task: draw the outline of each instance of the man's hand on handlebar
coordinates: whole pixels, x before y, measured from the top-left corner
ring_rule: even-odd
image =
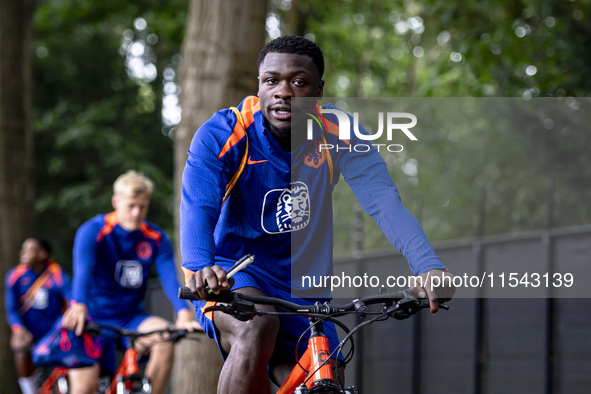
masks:
[[[435,314],[439,309],[439,303],[444,303],[452,299],[456,289],[453,283],[454,274],[438,269],[434,269],[420,274],[417,278],[417,282],[415,287],[411,287],[410,291],[419,297],[422,298],[428,297],[429,301],[431,314]],[[435,280],[432,279],[436,276]]]
[[[217,294],[221,291],[231,290],[231,285],[226,276],[226,271],[216,264],[215,266],[205,268],[190,275],[186,283],[186,285],[197,298],[202,301],[206,301],[208,293],[206,287],[207,286],[213,293]]]
[[[34,340],[33,336],[27,328],[23,326],[19,326],[18,330],[14,331],[13,332],[10,339],[10,345],[11,349],[15,352],[23,350],[31,350]]]
[[[86,305],[82,303],[76,303],[71,306],[64,314],[62,318],[62,323],[65,328],[71,331],[75,331],[76,335],[79,336],[82,334],[86,322],[86,318],[88,314]]]

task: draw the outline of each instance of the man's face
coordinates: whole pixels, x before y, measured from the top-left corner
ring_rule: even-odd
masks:
[[[261,110],[267,122],[267,126],[276,134],[289,135],[291,128],[291,97],[322,97],[324,81],[320,79],[319,71],[311,57],[304,55],[277,53],[270,52],[266,55],[259,68],[259,89],[258,94]]]
[[[146,192],[140,193],[133,197],[123,194],[114,194],[112,200],[112,204],[116,211],[119,224],[125,229],[129,231],[133,231],[139,229],[141,223],[146,217],[148,212],[150,197]]]
[[[24,264],[28,264],[30,265],[42,262],[48,257],[47,252],[43,249],[38,241],[34,239],[26,239],[23,244],[20,253],[20,262]]]

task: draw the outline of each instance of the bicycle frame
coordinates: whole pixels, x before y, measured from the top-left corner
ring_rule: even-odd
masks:
[[[312,334],[308,342],[308,347],[305,352],[299,360],[299,364],[296,365],[286,380],[277,393],[278,394],[292,394],[299,389],[309,373],[315,371],[312,377],[307,381],[306,386],[309,389],[313,387],[318,383],[327,382],[333,382],[333,376],[330,361],[327,360],[330,354],[328,340],[323,331],[322,324],[312,327]]]
[[[108,335],[101,332],[102,329],[115,333],[121,337],[127,337],[129,340],[127,344],[123,359],[112,378],[108,386],[104,390],[104,394],[114,394],[137,393],[147,394],[151,393],[151,385],[149,379],[141,376],[139,364],[140,355],[135,348],[135,340],[140,337],[157,334],[169,333],[171,335],[165,339],[174,343],[187,335],[187,330],[166,329],[140,333],[133,331],[119,329],[118,327],[96,325],[87,323],[85,330],[93,331],[101,335]],[[57,381],[62,378],[67,378],[69,369],[61,367],[56,367],[49,376],[43,383],[37,394],[53,394],[52,388]],[[58,394],[65,394],[65,392],[58,387]]]
[[[68,368],[59,367],[55,367],[49,377],[44,381],[42,385],[37,392],[37,394],[52,394],[52,389],[53,385],[57,382],[58,383],[57,390],[57,394],[65,394],[65,391],[62,391],[58,381],[62,378],[67,378],[68,372]]]
[[[114,375],[108,388],[106,389],[105,394],[123,394],[127,390],[132,390],[133,386],[134,380],[140,380],[139,371],[139,359],[137,351],[133,348],[128,348],[125,352],[122,362]],[[67,378],[68,374],[68,368],[56,367],[48,378],[43,383],[37,394],[53,394],[52,386],[62,378]],[[57,394],[66,394],[66,392],[61,390],[58,383]],[[142,381],[143,386],[148,381]],[[148,392],[151,390],[142,390]]]
[[[127,390],[133,390],[133,382],[132,377],[139,378],[139,370],[138,353],[132,346],[125,351],[124,357],[118,369],[113,377],[110,387],[105,392],[105,394],[123,394]]]
[[[272,314],[256,308],[255,304],[270,305],[283,309],[290,313],[310,317],[310,336],[307,349],[284,383],[279,390],[277,394],[323,394],[330,393],[357,394],[358,390],[354,387],[342,388],[334,383],[330,355],[328,340],[323,331],[323,324],[315,324],[329,316],[338,317],[348,313],[355,313],[364,318],[368,312],[367,305],[382,304],[382,311],[377,313],[371,312],[377,316],[360,324],[350,331],[345,328],[348,333],[339,348],[361,328],[374,322],[392,317],[399,320],[407,319],[422,309],[429,308],[429,301],[425,299],[419,300],[408,289],[390,294],[383,294],[354,300],[344,305],[331,306],[329,303],[309,305],[294,304],[285,300],[263,296],[250,295],[227,291],[209,295],[206,300],[214,301],[214,305],[206,308],[204,312],[220,311],[228,314],[241,321],[248,321],[257,316]],[[194,300],[198,299],[188,287],[179,288],[179,298],[183,299]],[[440,303],[439,307],[445,310],[449,309],[447,305]]]

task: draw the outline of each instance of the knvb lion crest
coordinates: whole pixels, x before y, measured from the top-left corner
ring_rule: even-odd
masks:
[[[133,289],[141,287],[143,283],[143,268],[142,264],[137,261],[121,260],[116,264],[115,275],[115,279],[122,287],[127,288]]]
[[[326,154],[325,150],[321,150],[322,141],[316,140],[307,150],[306,155],[304,158],[304,164],[310,167],[317,169],[326,161]]]
[[[40,287],[35,294],[34,299],[35,299],[34,303],[31,307],[35,309],[44,309],[48,307],[49,301],[49,293],[47,289],[43,287]]]
[[[299,230],[307,226],[310,220],[310,203],[308,186],[302,182],[294,182],[284,189],[276,189],[269,191],[265,197],[261,221],[264,231],[271,234],[295,231]],[[272,208],[275,212],[271,212]]]

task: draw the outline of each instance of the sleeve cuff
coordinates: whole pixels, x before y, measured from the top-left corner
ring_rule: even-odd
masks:
[[[423,267],[416,272],[415,275],[420,275],[428,271],[435,269],[443,270],[446,272],[448,271],[446,267],[442,264],[440,263],[438,264],[433,264]]]

